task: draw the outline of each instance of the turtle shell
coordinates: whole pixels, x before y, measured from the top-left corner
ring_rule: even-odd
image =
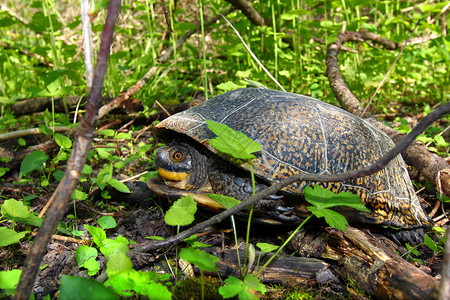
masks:
[[[296,173],[315,174],[334,174],[362,168],[373,163],[394,146],[392,140],[380,130],[368,122],[341,109],[313,98],[301,95],[273,90],[256,88],[245,88],[224,93],[190,109],[167,118],[154,128],[155,135],[163,137],[172,131],[185,135],[206,146],[213,152],[218,153],[208,142],[216,135],[209,130],[205,120],[209,119],[226,125],[237,131],[243,132],[248,137],[262,145],[262,151],[255,154],[253,164],[256,175],[273,184]],[[287,191],[299,194],[309,185],[318,184],[336,193],[343,191],[351,192],[361,197],[366,206],[372,212],[364,217],[364,221],[404,228],[413,228],[431,225],[429,217],[425,214],[415,193],[404,162],[401,156],[397,156],[386,168],[374,174],[358,179],[332,183],[298,182],[286,187]],[[248,169],[248,165],[241,165],[242,168]]]

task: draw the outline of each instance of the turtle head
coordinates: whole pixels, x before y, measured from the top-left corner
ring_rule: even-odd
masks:
[[[181,143],[174,141],[169,144],[160,148],[157,152],[155,158],[155,162],[159,175],[163,178],[166,185],[170,187],[185,190],[199,190],[208,189],[209,185],[207,170],[207,158],[198,151],[192,146],[186,143]]]

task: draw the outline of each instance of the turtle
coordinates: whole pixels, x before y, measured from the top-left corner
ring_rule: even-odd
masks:
[[[213,192],[242,200],[251,196],[252,192],[248,163],[235,160],[213,148],[208,142],[216,136],[208,127],[205,120],[210,120],[226,125],[234,130],[239,131],[262,146],[262,150],[256,153],[252,162],[257,182],[256,189],[260,190],[294,174],[331,174],[342,173],[368,166],[380,158],[394,146],[393,141],[383,132],[367,121],[337,107],[314,98],[297,94],[262,88],[243,88],[224,93],[166,119],[155,126],[153,130],[155,135],[168,143],[159,149],[155,156],[157,170],[163,180],[151,179],[147,184],[150,189],[163,196],[192,194],[198,203],[219,211],[221,206],[204,195]],[[372,175],[342,182],[295,182],[278,193],[260,201],[256,206],[256,214],[262,216],[262,220],[270,220],[283,223],[294,221],[298,214],[293,208],[307,186],[319,185],[336,193],[344,191],[358,195],[370,212],[353,212],[349,214],[359,223],[376,224],[403,229],[430,228],[433,223],[425,212],[415,192],[404,161],[399,154],[386,168]]]

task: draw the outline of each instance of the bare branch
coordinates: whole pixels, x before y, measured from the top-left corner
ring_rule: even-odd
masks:
[[[107,63],[114,32],[114,28],[118,15],[121,4],[121,0],[111,0],[109,3],[108,12],[102,36],[98,58],[95,70],[93,86],[88,98],[87,109],[85,117],[79,127],[80,130],[75,142],[65,175],[54,194],[54,200],[39,230],[29,254],[27,257],[20,281],[14,299],[28,300],[30,296],[35,278],[39,269],[39,265],[46,250],[46,246],[55,230],[65,211],[65,207],[79,181],[80,175],[84,166],[91,143],[94,131],[94,127],[100,105],[102,88],[107,67]]]

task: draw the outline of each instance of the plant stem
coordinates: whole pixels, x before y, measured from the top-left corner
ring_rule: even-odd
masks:
[[[294,231],[288,238],[277,250],[274,254],[261,268],[256,275],[257,276],[259,276],[261,273],[267,266],[278,254],[287,244],[294,236],[299,230],[299,229],[303,227],[306,222],[313,216],[311,215],[309,215]]]

